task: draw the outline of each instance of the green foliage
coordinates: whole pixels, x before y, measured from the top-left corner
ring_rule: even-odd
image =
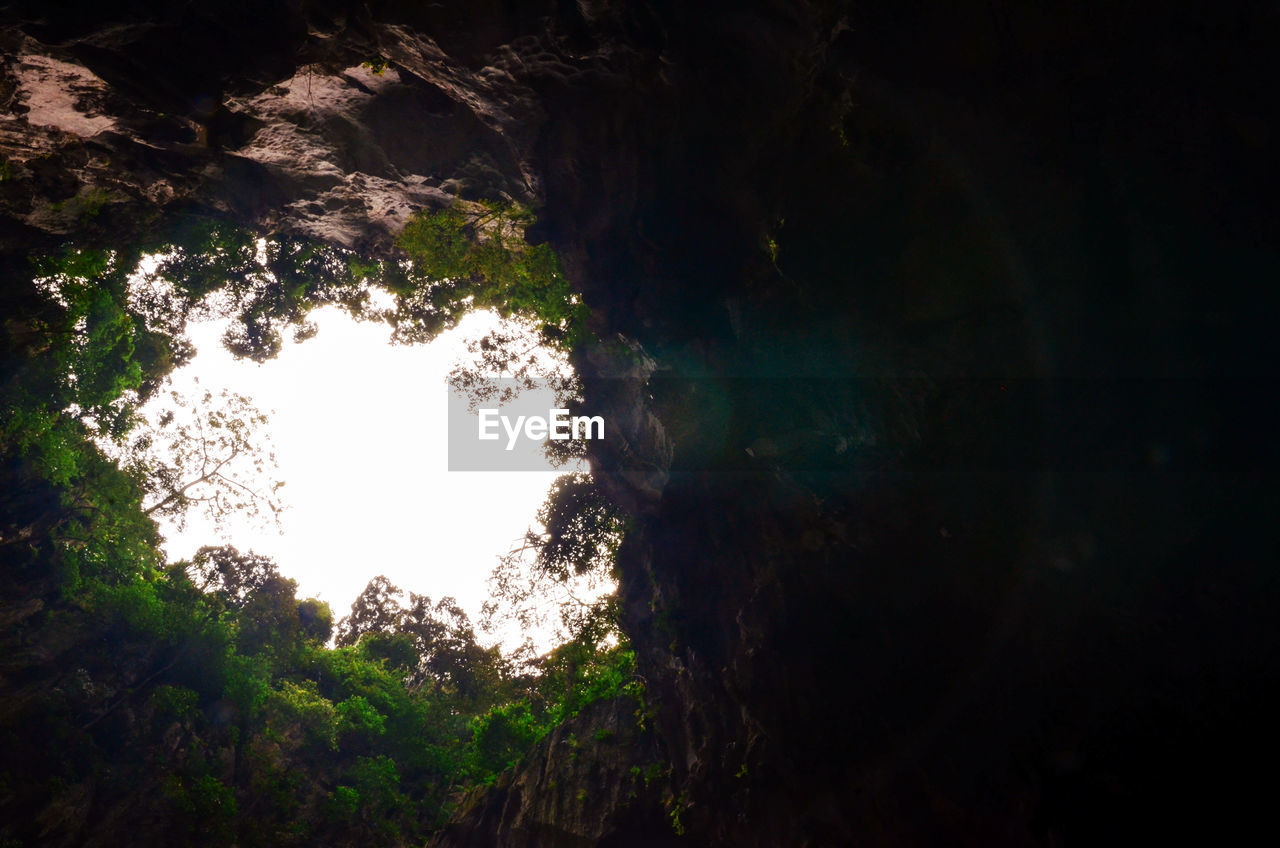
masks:
[[[288,723],[296,723],[309,740],[330,748],[336,747],[338,735],[342,730],[345,716],[339,708],[319,693],[317,684],[309,679],[295,683],[284,679],[277,688],[267,695]]]
[[[680,795],[667,800],[666,805],[669,819],[673,832],[678,836],[683,836],[686,831],[682,820],[683,814],[688,808],[689,804],[684,795]]]
[[[539,323],[543,339],[565,348],[584,338],[586,307],[570,292],[551,249],[523,242],[530,215],[514,207],[462,205],[416,218],[399,242],[408,261],[376,262],[290,236],[263,237],[207,219],[189,219],[117,250],[69,247],[33,261],[30,283],[0,334],[10,375],[0,386],[0,582],[13,623],[1,636],[7,680],[22,680],[21,696],[4,702],[7,720],[25,732],[8,735],[0,749],[0,806],[25,811],[16,830],[0,829],[0,840],[49,841],[50,810],[78,809],[88,792],[95,806],[152,828],[141,838],[158,844],[270,846],[422,843],[447,817],[462,788],[493,780],[552,728],[595,700],[638,691],[633,655],[615,633],[612,601],[591,602],[571,614],[573,641],[522,667],[481,642],[456,601],[403,593],[382,578],[373,581],[335,632],[333,611],[317,599],[300,599],[270,559],[226,545],[203,548],[188,562],[165,565],[153,517],[212,505],[217,514],[276,506],[261,415],[238,396],[179,399],[168,420],[141,421],[139,407],[192,352],[183,337],[187,320],[218,314],[238,319],[225,341],[237,354],[261,361],[279,349],[284,330],[305,337],[309,310],[329,303],[366,318],[389,318],[400,340],[422,340],[480,306]],[[571,480],[558,486],[538,540],[543,580],[606,574],[625,527],[585,481]],[[367,308],[374,285],[385,285],[397,299],[391,316]],[[81,206],[94,215],[107,199],[87,197]],[[230,463],[247,459],[246,476],[233,475]]]
[[[359,267],[350,252],[293,236],[279,235],[263,238],[249,231],[210,219],[188,219],[172,230],[166,239],[150,249],[160,260],[133,290],[132,305],[151,322],[178,337],[189,318],[227,316],[236,319],[222,341],[235,355],[261,362],[274,357],[282,347],[282,331],[292,328],[295,339],[313,336],[316,328],[306,320],[309,312],[316,307],[334,304],[359,317],[369,301],[370,286],[354,271]]]
[[[330,639],[333,629],[333,613],[329,604],[313,598],[303,600],[298,603],[297,610],[300,626],[303,637],[317,643],[325,643]]]
[[[539,564],[543,571],[554,579],[563,580],[571,575],[581,575],[594,570],[611,570],[626,529],[626,522],[617,509],[603,494],[589,475],[582,473],[561,475],[553,484],[547,499],[537,516],[545,531],[541,534],[529,533],[526,541],[537,549]]]
[[[493,600],[486,609],[491,618],[503,613],[526,627],[546,623],[538,607],[549,604],[558,618],[566,641],[533,663],[537,673],[524,697],[497,706],[471,723],[471,760],[475,775],[491,782],[496,773],[516,762],[538,739],[592,703],[625,695],[636,702],[637,723],[642,727],[650,715],[643,684],[635,669],[635,655],[617,628],[617,600],[611,593],[589,598],[575,594],[576,590],[597,588],[612,575],[617,552],[627,530],[627,523],[586,474],[559,477],[539,515],[543,533],[529,532],[524,550],[505,558],[490,580]],[[535,553],[532,564],[519,555],[529,551]]]
[[[77,196],[77,214],[82,218],[93,218],[98,216],[110,198],[108,193],[99,189],[91,189]]]
[[[325,805],[326,818],[331,821],[350,822],[358,811],[360,804],[360,794],[354,787],[346,786],[338,786],[330,794]]]
[[[102,189],[90,188],[65,201],[50,204],[51,210],[57,213],[67,213],[82,222],[96,218],[110,199],[110,195]]]
[[[397,307],[389,317],[396,341],[423,342],[457,323],[463,315],[474,309],[492,309],[504,317],[522,317],[539,325],[544,342],[570,349],[587,340],[587,307],[571,290],[549,245],[528,245],[522,235],[534,219],[526,209],[517,205],[480,202],[465,210],[460,202],[446,209],[415,215],[397,239],[397,245],[410,257],[409,266],[383,265],[382,284],[397,297]]]
[[[412,804],[402,790],[402,780],[394,760],[386,755],[360,758],[349,775],[362,801],[362,812],[380,840],[399,842],[405,835],[402,820],[412,808]]]
[[[268,557],[256,555],[251,551],[243,554],[231,546],[202,546],[185,567],[186,572],[193,584],[211,600],[215,600],[221,608],[237,610],[243,608],[253,594],[261,589],[270,581],[280,576],[274,561]]]
[[[31,457],[41,472],[56,484],[64,485],[77,478],[77,455],[86,431],[110,439],[120,438],[132,424],[138,389],[143,385],[143,364],[135,356],[148,331],[121,306],[125,273],[120,257],[110,252],[68,249],[56,257],[42,258],[34,263],[35,283],[46,299],[20,324],[26,349],[20,372],[5,386],[6,402],[0,415],[0,446]]]
[[[406,684],[415,691],[425,689],[445,694],[482,710],[492,699],[494,690],[507,673],[507,666],[497,649],[480,647],[469,618],[453,598],[446,597],[435,603],[428,597],[411,593],[407,596],[382,576],[372,580],[353,605],[351,615],[339,622],[337,643],[342,646],[358,646],[365,656],[383,661],[391,668],[404,670]]]
[[[473,778],[491,784],[498,773],[512,766],[542,737],[592,703],[624,695],[636,696],[639,683],[635,675],[634,653],[622,645],[602,649],[581,640],[557,647],[544,659],[541,671],[528,692],[520,699],[499,705],[472,720],[468,727],[471,734],[469,762]],[[577,741],[570,734],[570,745],[576,747]]]
[[[232,823],[238,810],[238,805],[232,790],[212,775],[206,774],[193,781],[169,780],[165,792],[171,802],[191,821],[201,823],[201,829],[210,836],[230,837],[232,833]]]
[[[635,696],[635,654],[623,643],[606,649],[585,640],[576,640],[556,648],[548,658],[543,669],[542,684],[553,692],[564,693],[560,698],[548,699],[553,705],[550,711],[556,723],[573,716],[589,704],[626,694]]]
[[[485,605],[485,627],[492,630],[499,619],[517,624],[523,631],[551,627],[562,641],[586,640],[592,644],[601,644],[616,631],[616,614],[610,589],[616,557],[629,525],[617,507],[609,501],[589,474],[577,473],[558,477],[538,514],[541,530],[528,530],[522,547],[501,558],[489,581],[492,600]]]
[[[157,717],[178,720],[193,717],[197,711],[199,699],[199,693],[188,687],[165,684],[156,688],[150,698],[152,709]]]
[[[350,734],[369,737],[382,735],[385,731],[385,717],[372,707],[368,700],[358,694],[337,704],[338,732],[343,735]]]
[[[661,779],[669,775],[670,769],[662,764],[657,762],[647,765],[643,771],[642,776],[644,784],[647,787],[651,785],[656,781]]]
[[[473,719],[469,727],[472,733],[471,751],[473,771],[486,782],[492,783],[498,774],[516,763],[551,727],[546,721],[537,721],[528,701],[519,701],[492,708],[486,713]]]

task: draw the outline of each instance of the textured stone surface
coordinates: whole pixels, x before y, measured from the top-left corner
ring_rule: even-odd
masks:
[[[502,774],[494,786],[473,791],[461,804],[453,822],[434,840],[433,845],[479,848],[497,843],[515,848],[557,848],[561,846],[660,846],[681,844],[664,810],[672,808],[673,798],[663,797],[667,769],[652,729],[641,729],[637,722],[637,703],[628,697],[594,703],[543,739],[515,769]]]

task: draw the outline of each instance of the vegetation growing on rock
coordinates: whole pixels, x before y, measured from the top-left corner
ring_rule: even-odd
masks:
[[[214,220],[190,219],[147,243],[111,249],[68,247],[33,260],[19,309],[7,318],[0,446],[6,485],[0,555],[4,562],[4,677],[11,682],[2,717],[9,732],[0,761],[0,805],[37,811],[25,821],[8,815],[0,833],[10,842],[52,834],[75,842],[122,819],[146,823],[148,839],[169,844],[314,845],[417,844],[441,825],[466,787],[491,783],[549,730],[587,705],[634,687],[633,658],[604,609],[564,645],[532,664],[481,645],[467,616],[452,600],[405,594],[382,578],[374,579],[338,627],[327,604],[299,597],[270,559],[228,545],[202,548],[190,562],[164,564],[153,516],[208,507],[218,516],[246,509],[275,508],[278,483],[234,475],[238,459],[270,472],[260,437],[267,420],[238,396],[197,398],[183,406],[192,419],[142,421],[137,410],[190,351],[182,335],[188,319],[216,311],[237,319],[225,343],[240,355],[262,361],[279,349],[282,330],[306,336],[309,310],[333,303],[366,320],[389,319],[402,342],[424,341],[480,305],[541,322],[545,338],[567,345],[579,340],[583,309],[559,273],[554,253],[519,238],[529,215],[487,203],[473,221],[454,209],[420,216],[402,238],[405,255],[372,263],[345,251],[289,237],[257,235]],[[547,514],[560,514],[539,579],[562,577],[561,549],[598,545],[573,535],[593,532],[599,521],[575,522],[568,512],[585,509],[580,480],[572,498],[553,496]],[[374,285],[391,290],[397,305],[387,314],[368,307]],[[575,572],[604,568],[616,540],[605,540],[596,560],[574,564]]]

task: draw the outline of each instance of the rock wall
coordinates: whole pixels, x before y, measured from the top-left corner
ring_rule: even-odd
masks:
[[[42,4],[11,4],[3,32],[3,116],[0,120],[0,154],[7,163],[0,201],[9,233],[3,245],[11,250],[33,239],[113,227],[104,220],[147,221],[157,212],[194,207],[263,228],[304,233],[336,244],[374,251],[385,248],[413,210],[446,203],[453,196],[507,196],[530,202],[541,195],[527,166],[530,142],[543,119],[527,85],[514,79],[511,68],[539,62],[511,47],[469,65],[445,53],[410,17],[378,21],[368,8],[337,3],[139,5],[68,7],[52,18]]]
[[[628,697],[594,703],[539,742],[515,770],[503,773],[494,786],[474,790],[460,805],[457,815],[432,844],[480,848],[499,844],[516,848],[558,848],[562,846],[663,846],[680,844],[670,813],[664,816],[662,809],[674,810],[673,798],[662,798],[668,769],[652,728],[639,724],[636,716],[644,707]]]

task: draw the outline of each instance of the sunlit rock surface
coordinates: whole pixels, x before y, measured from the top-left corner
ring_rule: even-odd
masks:
[[[530,200],[538,196],[528,158],[543,115],[526,83],[517,81],[512,71],[539,67],[548,60],[509,49],[470,68],[452,59],[425,33],[334,9],[247,5],[239,13],[231,6],[122,12],[120,18],[83,16],[52,26],[32,7],[31,22],[3,30],[5,111],[0,119],[0,154],[8,164],[1,200],[15,244],[96,224],[71,197],[93,198],[93,209],[110,208],[117,222],[146,216],[142,209],[194,207],[266,227],[309,235],[347,247],[383,249],[415,209],[443,205],[459,193]]]

